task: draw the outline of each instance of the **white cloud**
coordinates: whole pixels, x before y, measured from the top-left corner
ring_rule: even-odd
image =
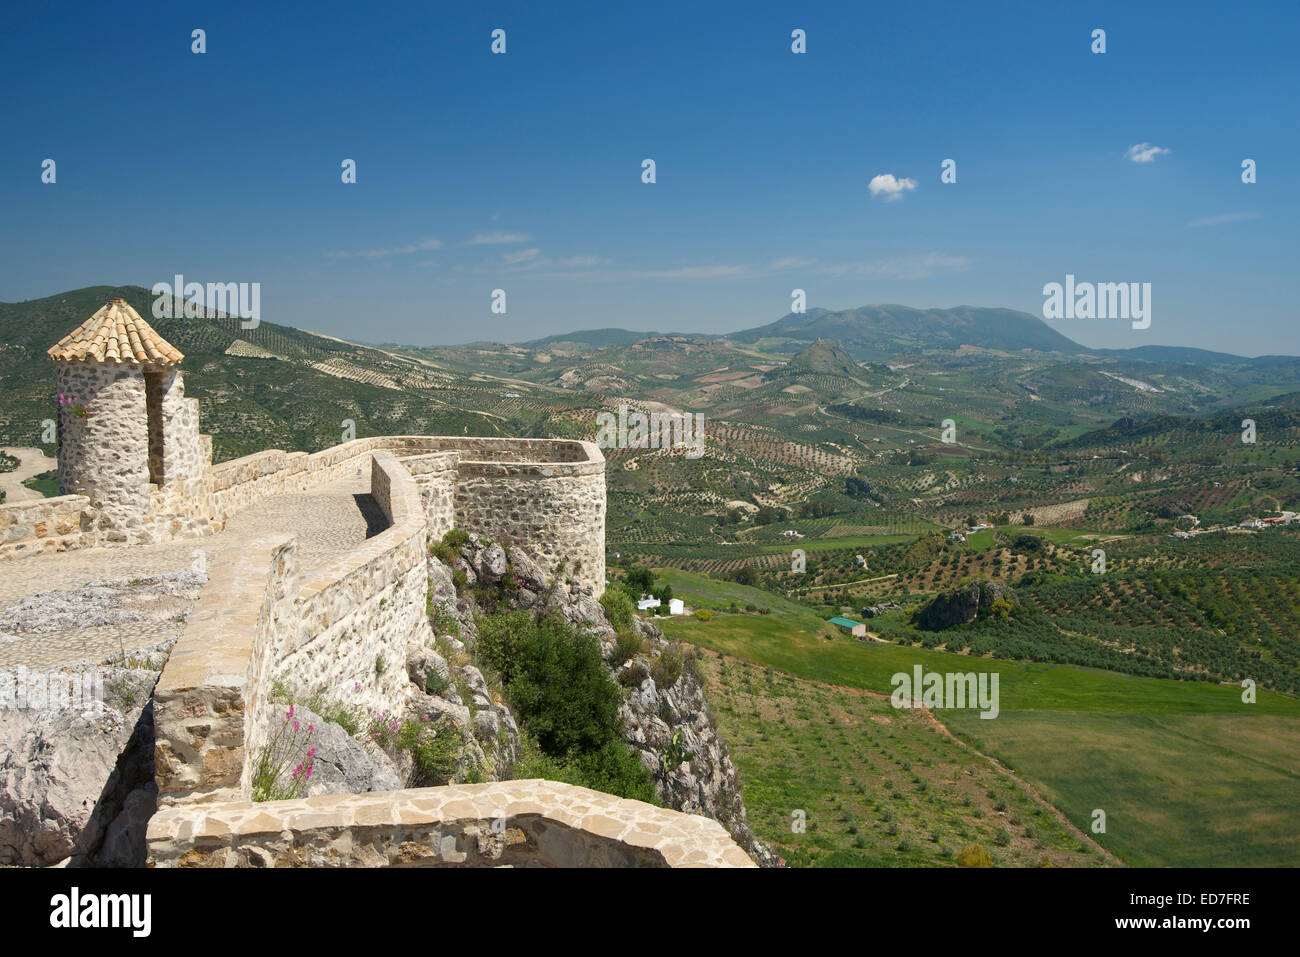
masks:
[[[528,242],[533,237],[522,233],[510,233],[499,231],[480,233],[465,242],[465,245],[488,245],[511,244]]]
[[[1246,221],[1258,219],[1260,214],[1256,212],[1242,212],[1240,213],[1230,213],[1196,219],[1187,224],[1187,228],[1199,228],[1229,223]]]
[[[1169,154],[1171,150],[1156,146],[1150,143],[1144,142],[1130,147],[1125,154],[1128,159],[1136,163],[1151,163],[1157,156]]]
[[[502,255],[503,262],[509,265],[517,264],[529,261],[535,259],[540,253],[540,248],[531,248],[519,251]]]
[[[410,254],[423,251],[442,248],[443,244],[441,240],[434,238],[428,238],[415,243],[394,247],[353,251],[333,251],[325,253],[330,258],[356,258],[377,259]]]
[[[808,267],[814,264],[817,260],[801,257],[784,257],[774,261],[770,264],[769,269],[776,271]]]
[[[916,181],[909,178],[897,178],[892,174],[885,173],[874,176],[869,183],[869,191],[873,197],[883,194],[886,202],[893,202],[901,199],[905,191],[916,189],[917,185]]]

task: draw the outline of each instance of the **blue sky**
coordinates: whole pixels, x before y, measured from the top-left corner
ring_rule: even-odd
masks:
[[[186,280],[261,282],[262,318],[358,340],[440,345],[482,339],[513,341],[593,326],[720,333],[772,321],[789,311],[791,289],[806,288],[810,307],[848,308],[870,303],[1008,306],[1041,315],[1045,282],[1151,282],[1153,318],[1146,331],[1117,320],[1057,320],[1052,326],[1088,346],[1189,345],[1247,354],[1298,353],[1300,136],[1296,4],[1081,4],[523,3],[345,4],[326,1],[281,11],[254,4],[8,5],[0,15],[5,143],[0,153],[0,301],[26,300],[81,286]],[[914,181],[894,199],[869,187],[881,175]],[[1166,150],[1141,163],[1125,156],[1138,143]],[[1241,183],[1241,160],[1257,160],[1258,183]],[[506,30],[506,55],[490,53],[492,29]],[[506,290],[507,314],[491,314],[492,289]],[[357,184],[340,183],[343,159],[357,161]],[[1090,53],[1092,29],[1106,30],[1107,53]],[[806,30],[808,53],[791,53],[792,29]],[[943,159],[957,161],[957,183],[939,182]],[[207,53],[191,54],[192,29],[206,30]],[[41,184],[41,161],[57,161],[57,183]],[[641,161],[655,159],[657,183],[641,183]]]

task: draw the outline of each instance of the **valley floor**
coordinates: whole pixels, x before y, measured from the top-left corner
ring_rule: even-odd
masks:
[[[1262,691],[1256,704],[1243,703],[1240,685],[1144,678],[1091,668],[973,657],[891,644],[865,643],[837,634],[819,618],[776,596],[767,596],[768,614],[721,612],[731,600],[762,602],[763,591],[673,571],[673,592],[690,606],[714,608],[711,620],[660,619],[667,634],[702,648],[720,725],[738,764],[753,827],[794,865],[894,866],[945,865],[968,844],[979,842],[999,865],[1027,866],[1046,860],[1069,867],[1118,861],[1135,866],[1295,866],[1300,852],[1300,700]],[[1001,711],[995,720],[981,720],[975,711],[896,711],[888,700],[893,675],[919,664],[927,671],[1000,674]],[[791,832],[793,810],[807,811],[807,833]],[[1098,810],[1105,813],[1105,833],[1093,833]]]

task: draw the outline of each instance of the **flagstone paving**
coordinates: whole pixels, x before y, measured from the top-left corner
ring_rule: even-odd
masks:
[[[386,521],[369,493],[369,479],[357,478],[304,493],[274,495],[232,517],[217,535],[160,544],[84,549],[0,562],[0,619],[15,602],[43,592],[74,590],[95,582],[116,582],[124,605],[131,602],[131,589],[156,576],[193,569],[213,559],[222,551],[244,541],[281,533],[298,537],[300,569],[304,572],[323,566],[385,528]],[[87,661],[98,662],[134,648],[154,645],[179,635],[193,600],[178,597],[152,603],[143,620],[42,630],[38,620],[17,631],[0,631],[0,667],[46,667]]]

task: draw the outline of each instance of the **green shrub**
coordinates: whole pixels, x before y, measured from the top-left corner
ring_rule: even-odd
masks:
[[[959,867],[978,868],[992,867],[991,855],[980,845],[974,844],[961,851],[956,858],[956,862]]]
[[[413,757],[415,773],[412,785],[416,787],[440,785],[448,783],[460,757],[463,741],[457,730],[448,721],[408,721],[397,733],[395,743],[398,748],[409,751]]]
[[[632,621],[635,611],[635,604],[625,591],[621,589],[608,588],[601,596],[600,603],[604,609],[611,626],[620,633],[632,628]]]
[[[711,612],[707,609],[700,608],[693,613],[696,618],[701,621],[704,622],[710,621],[712,616]]]
[[[605,669],[597,640],[589,634],[578,634],[558,615],[536,618],[526,610],[506,614],[487,616],[479,620],[478,650],[484,662],[500,677],[506,695],[545,753],[553,756],[595,750],[620,733],[618,710],[622,699]]]
[[[523,758],[515,764],[514,775],[516,780],[539,778],[590,788],[622,797],[660,805],[655,792],[653,781],[635,753],[622,741],[610,741],[598,751],[572,759],[558,758],[546,755],[525,733],[522,742]]]
[[[663,689],[669,688],[679,680],[687,663],[688,653],[683,646],[675,644],[665,649],[656,661],[652,664],[650,674],[658,688]]]
[[[588,633],[578,633],[557,614],[538,618],[526,610],[479,618],[477,650],[485,666],[498,676],[504,691],[520,721],[525,742],[525,757],[516,767],[515,778],[541,777],[583,786],[634,799],[654,801],[654,786],[649,772],[623,740],[619,711],[623,699],[618,687],[609,679],[596,638]]]
[[[613,667],[619,667],[640,652],[642,643],[641,638],[633,632],[625,632],[619,634],[616,639],[614,653],[611,663]]]
[[[620,685],[625,688],[630,688],[639,687],[644,680],[649,675],[649,671],[642,662],[637,662],[627,669],[619,673],[617,680]]]

